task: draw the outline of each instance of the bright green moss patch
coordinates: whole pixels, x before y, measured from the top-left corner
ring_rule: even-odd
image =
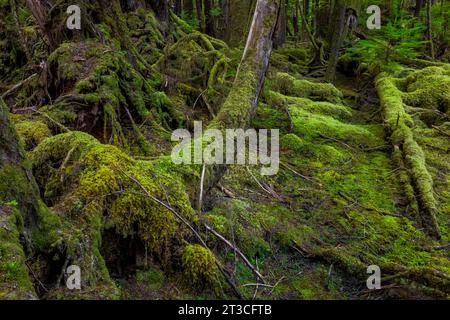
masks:
[[[204,286],[205,283],[209,284],[214,290],[218,290],[220,287],[220,273],[216,263],[216,259],[210,250],[198,245],[189,245],[184,248],[182,258],[183,269],[185,274],[193,285],[198,286]]]
[[[312,100],[326,101],[331,102],[340,102],[343,97],[343,93],[336,88],[336,87],[331,84],[325,83],[317,83],[311,82],[307,80],[298,80],[290,75],[286,73],[278,73],[275,78],[271,82],[271,87],[273,90],[285,95],[290,95],[295,97],[308,98]]]
[[[16,124],[16,130],[26,150],[31,150],[44,140],[52,135],[48,127],[44,122],[40,121],[24,121]]]

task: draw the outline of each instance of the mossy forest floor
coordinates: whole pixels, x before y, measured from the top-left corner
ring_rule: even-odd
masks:
[[[202,168],[198,166],[176,166],[170,160],[172,130],[182,127],[192,128],[193,120],[211,121],[230,89],[242,50],[229,48],[221,41],[191,30],[178,19],[173,43],[165,47],[152,15],[139,12],[128,16],[127,25],[136,24],[153,32],[153,40],[132,34],[134,63],[128,63],[126,56],[113,36],[102,45],[89,41],[64,43],[50,55],[44,83],[41,75],[25,84],[15,94],[5,98],[22,147],[27,151],[26,167],[31,169],[40,194],[35,223],[23,222],[22,198],[15,198],[5,191],[0,198],[0,298],[192,299],[236,298],[221,270],[233,281],[243,297],[261,299],[311,299],[450,298],[449,228],[450,206],[450,64],[404,69],[374,78],[364,75],[339,73],[336,87],[306,76],[309,51],[288,43],[274,52],[253,127],[280,129],[281,146],[280,171],[274,177],[261,176],[257,167],[230,166],[219,184],[207,194],[200,213],[195,206]],[[70,291],[64,287],[64,268],[72,264],[82,267],[82,291]],[[265,285],[255,285],[259,280],[239,255],[205,228],[206,224],[236,246],[264,277]],[[382,289],[367,290],[367,266],[378,264],[382,273]],[[4,165],[0,171],[2,192],[25,181],[18,179]],[[175,211],[198,232],[204,243],[176,216]],[[155,201],[148,194],[169,205],[173,211]]]

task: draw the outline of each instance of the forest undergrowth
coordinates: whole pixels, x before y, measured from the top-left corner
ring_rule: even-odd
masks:
[[[259,167],[231,165],[199,204],[199,189],[203,188],[202,165],[175,165],[171,159],[171,133],[178,128],[193,129],[195,120],[213,126],[234,85],[244,48],[234,46],[194,28],[191,22],[170,11],[167,24],[161,23],[152,10],[121,8],[120,1],[112,1],[110,7],[92,3],[85,7],[90,12],[89,29],[68,35],[58,33],[65,0],[59,2],[52,13],[55,18],[45,34],[22,1],[0,1],[0,16],[5,17],[0,45],[0,238],[0,299],[214,299],[218,298],[275,299],[448,299],[450,294],[450,218],[450,61],[426,61],[418,58],[405,61],[400,48],[393,62],[384,66],[370,64],[357,46],[339,59],[335,84],[324,81],[325,66],[311,67],[317,44],[290,40],[274,49],[251,128],[280,130],[280,172],[274,176],[261,176]],[[83,273],[81,290],[68,290],[64,284],[66,266],[79,265]],[[367,290],[367,266],[376,265],[382,269],[381,290]],[[26,35],[16,36],[15,22]],[[11,3],[17,2],[20,8],[12,10]]]

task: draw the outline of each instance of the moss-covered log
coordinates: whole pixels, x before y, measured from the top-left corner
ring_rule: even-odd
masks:
[[[432,238],[440,238],[439,226],[436,219],[437,207],[435,198],[433,192],[433,181],[431,176],[427,169],[425,156],[422,150],[415,140],[412,127],[414,123],[410,115],[405,111],[401,91],[397,88],[396,83],[397,79],[388,77],[386,74],[381,74],[376,81],[377,90],[380,97],[386,124],[392,135],[391,137],[393,145],[401,150],[404,158],[409,170],[420,208],[422,224]]]

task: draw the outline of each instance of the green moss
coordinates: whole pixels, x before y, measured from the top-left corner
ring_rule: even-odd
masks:
[[[325,83],[317,83],[311,82],[307,80],[298,80],[292,76],[286,73],[277,73],[275,78],[271,82],[271,88],[281,94],[295,96],[293,97],[309,98],[313,100],[318,100],[332,102],[340,102],[343,97],[343,93],[336,88],[336,87],[331,84]]]
[[[352,146],[377,147],[377,137],[370,131],[368,126],[344,123],[334,118],[334,117],[311,113],[298,107],[290,107],[294,128],[294,132],[301,138],[310,141],[320,138],[336,139],[351,144]]]
[[[19,229],[23,228],[21,214],[14,208],[0,203],[0,300],[10,299],[14,300],[21,299],[34,299],[36,296],[28,271],[26,264],[26,258],[21,244],[19,240]]]
[[[137,272],[136,275],[136,281],[139,283],[144,285],[151,290],[157,290],[161,289],[164,283],[165,277],[163,273],[160,270],[153,268],[149,270],[142,270]]]
[[[24,121],[22,122],[16,123],[16,130],[24,146],[25,150],[31,150],[44,140],[52,135],[48,127],[44,122],[40,121]]]
[[[196,286],[208,284],[216,291],[220,288],[220,273],[216,263],[216,258],[210,250],[198,245],[189,245],[184,248],[182,257],[183,269],[186,276],[192,284]]]
[[[86,134],[78,132],[72,132],[47,139],[33,151],[32,158],[36,166],[36,173],[41,185],[45,187],[47,199],[59,198],[64,210],[76,216],[87,217],[102,215],[104,211],[108,212],[107,225],[115,227],[123,236],[134,235],[136,224],[138,228],[138,234],[148,246],[150,251],[157,253],[162,256],[168,254],[170,240],[176,236],[180,239],[184,233],[179,231],[179,222],[170,211],[143,195],[138,185],[132,182],[127,176],[131,176],[138,180],[151,194],[160,199],[168,200],[188,220],[193,220],[193,212],[181,177],[175,178],[174,171],[175,167],[169,157],[152,162],[134,160],[115,147],[101,144],[93,138]],[[61,187],[67,183],[71,183],[72,187]],[[47,167],[51,162],[52,168]]]

